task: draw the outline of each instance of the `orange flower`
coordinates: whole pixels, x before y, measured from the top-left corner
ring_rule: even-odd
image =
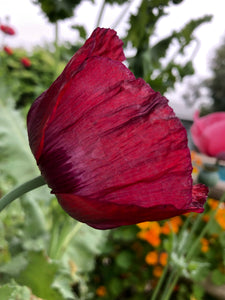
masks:
[[[159,263],[163,266],[165,266],[167,263],[168,258],[168,254],[166,252],[162,252],[159,257]]]
[[[161,231],[160,224],[159,226],[158,222],[149,222],[149,229],[147,230],[142,231],[138,233],[138,237],[142,239],[147,241],[150,244],[155,247],[159,246],[161,242],[160,235]]]
[[[181,218],[182,217],[176,216],[178,217],[174,217],[169,220],[170,221],[165,222],[161,228],[161,232],[166,235],[170,233],[171,231],[175,233],[177,233],[179,231],[179,227],[183,222]]]
[[[158,262],[158,253],[156,251],[152,251],[148,253],[145,258],[146,263],[150,265],[156,265]]]
[[[198,166],[202,166],[202,160],[198,154],[194,151],[191,151],[191,159],[194,165],[195,164]]]
[[[221,209],[220,207],[216,213],[215,218],[217,222],[220,226],[221,228],[225,230],[225,206],[224,208],[222,207]]]
[[[202,220],[206,222],[208,222],[210,218],[211,217],[207,214],[206,214],[202,216]]]
[[[200,240],[201,244],[201,251],[204,253],[208,252],[209,248],[209,241],[205,238],[203,238]]]
[[[171,230],[168,222],[165,222],[161,228],[161,233],[167,235],[169,234]]]
[[[199,173],[199,169],[195,166],[193,166],[192,174],[193,173],[194,174],[198,174]]]
[[[139,223],[136,225],[142,230],[146,230],[150,228],[150,223],[152,222],[147,222],[149,221],[145,222]]]
[[[160,266],[155,266],[153,270],[153,274],[154,276],[159,278],[160,277],[161,277],[163,270],[164,269]]]
[[[96,290],[96,292],[97,296],[102,297],[104,297],[105,296],[107,292],[105,286],[99,286]]]
[[[214,210],[218,207],[219,201],[211,198],[210,197],[207,201],[208,205],[210,206],[212,210]]]

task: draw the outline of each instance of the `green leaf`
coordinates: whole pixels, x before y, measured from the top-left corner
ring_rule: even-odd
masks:
[[[102,250],[104,243],[106,243],[108,234],[110,232],[97,230],[90,227],[85,224],[83,224],[79,231],[74,238],[70,243],[64,253],[63,260],[67,265],[69,260],[73,261],[73,263],[77,266],[78,270],[84,272],[92,270],[94,268],[96,255],[100,254]]]
[[[72,281],[71,275],[67,272],[64,272],[60,271],[60,274],[57,275],[53,284],[53,287],[60,291],[60,292],[63,297],[63,299],[69,299],[74,300],[74,294],[72,291],[71,287],[73,282]]]
[[[16,184],[22,183],[40,174],[36,165],[36,163],[30,149],[28,142],[26,129],[24,120],[18,111],[14,110],[11,105],[12,100],[9,98],[4,99],[0,98],[0,112],[1,110],[0,119],[0,171],[1,175],[7,176],[13,180]]]
[[[212,272],[211,280],[212,278],[212,281],[214,284],[219,286],[225,284],[225,273],[222,273],[220,270],[216,269]]]
[[[203,300],[204,294],[205,293],[204,289],[201,285],[197,284],[193,284],[192,290],[193,290],[194,297],[199,300]]]
[[[133,260],[134,257],[133,256],[131,252],[129,251],[121,251],[117,256],[116,258],[116,262],[117,266],[123,269],[129,269],[131,267]]]
[[[174,35],[180,43],[181,46],[180,51],[182,53],[185,46],[189,44],[193,39],[194,38],[193,33],[197,27],[198,28],[203,23],[211,21],[212,17],[212,15],[206,15],[206,16],[196,19],[194,19],[190,21],[179,31],[174,32]]]
[[[0,299],[5,300],[30,300],[31,298],[35,300],[35,298],[33,298],[29,289],[28,288],[28,287],[18,285],[13,279],[10,283],[0,286]]]
[[[71,27],[74,29],[78,30],[80,37],[84,39],[85,41],[87,37],[87,33],[85,27],[80,25],[72,25]]]
[[[75,7],[82,1],[80,0],[63,0],[65,1],[57,0],[35,0],[34,3],[39,4],[42,10],[48,18],[50,22],[54,23],[58,20],[63,20],[65,19],[73,16],[73,12]]]
[[[27,265],[27,262],[26,253],[24,252],[17,255],[13,256],[9,262],[4,264],[0,266],[0,273],[3,273],[9,275],[13,277],[18,275]]]
[[[63,300],[63,298],[57,289],[53,287],[53,283],[55,278],[56,273],[60,267],[58,265],[50,260],[45,256],[43,252],[39,252],[29,252],[27,255],[27,265],[25,269],[16,277],[17,282],[23,285],[29,286],[34,294],[43,299],[48,300]]]
[[[206,278],[209,273],[210,269],[210,263],[202,261],[194,261],[194,260],[190,262],[188,266],[188,273],[187,277],[192,279],[193,280],[197,282],[201,281],[205,278]]]

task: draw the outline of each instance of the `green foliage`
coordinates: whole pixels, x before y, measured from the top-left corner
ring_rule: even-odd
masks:
[[[80,4],[81,0],[63,0],[65,1],[57,0],[33,0],[34,3],[40,5],[42,10],[45,14],[50,22],[54,23],[58,21],[59,20],[63,20],[65,19],[73,16],[73,11],[75,7],[79,4]]]
[[[215,52],[214,57],[211,62],[211,65],[212,77],[205,81],[206,86],[209,88],[210,94],[212,98],[213,102],[209,112],[224,111],[225,111],[225,87],[224,83],[225,77],[225,38],[221,45],[217,48]]]
[[[158,23],[161,17],[166,15],[165,9],[166,9],[170,2],[169,0],[160,0],[153,1],[143,0],[137,15],[131,15],[130,22],[131,26],[125,39],[126,43],[131,42],[133,46],[138,50],[134,57],[128,59],[129,66],[136,76],[144,78],[151,86],[155,90],[165,93],[169,88],[173,88],[175,83],[182,80],[185,76],[194,74],[192,62],[193,57],[187,59],[185,56],[185,49],[194,39],[194,31],[202,24],[211,20],[211,16],[207,16],[188,22],[181,30],[172,32],[170,35],[154,43],[151,40],[155,32]],[[177,46],[172,48],[173,54],[171,59],[169,59],[166,64],[165,61],[168,52],[173,44],[177,44]],[[183,57],[183,63],[178,63],[177,58],[179,56]]]
[[[83,299],[83,294],[86,293],[85,282],[82,278],[86,276],[85,274],[95,267],[95,256],[101,252],[101,246],[105,244],[107,232],[94,230],[86,225],[81,225],[67,215],[59,206],[56,199],[51,196],[47,187],[41,187],[13,203],[1,213],[0,229],[0,274],[2,286],[0,290],[1,299],[28,299],[25,297],[31,297],[28,291],[32,290],[32,294],[45,300],[78,299],[71,286],[77,285],[79,289],[79,299]],[[29,148],[25,126],[25,121],[20,112],[12,107],[13,101],[6,90],[1,85],[0,107],[1,111],[0,120],[0,187],[1,191],[10,189],[12,185],[20,183],[40,174]],[[9,284],[11,279],[15,279],[17,283]],[[9,296],[13,298],[2,298]]]
[[[13,279],[11,282],[2,286],[0,286],[0,298],[3,300],[30,300],[31,298],[31,297],[35,300],[35,299],[31,294],[30,289],[27,287],[18,285]]]
[[[12,98],[9,98],[7,94],[5,94],[2,87],[0,86],[1,95],[0,96],[0,112],[1,110],[0,119],[0,179],[2,180],[11,178],[14,183],[21,183],[27,180],[32,176],[36,176],[38,172],[35,161],[29,147],[28,142],[27,135],[25,127],[25,122],[21,115],[19,111],[12,108],[13,102]]]
[[[42,92],[48,88],[55,79],[57,75],[59,75],[77,48],[71,48],[71,45],[66,44],[63,46],[59,46],[60,57],[59,58],[59,62],[56,66],[54,55],[50,46],[50,45],[45,48],[36,47],[29,55],[29,58],[31,62],[31,66],[26,68],[21,63],[21,58],[28,56],[25,50],[21,49],[14,49],[14,53],[10,56],[0,50],[0,60],[3,64],[3,68],[0,69],[0,77],[3,85],[7,86],[9,92],[13,97],[15,108],[24,109],[26,113],[32,103]]]
[[[212,246],[207,253],[202,253],[199,245],[194,258],[189,261],[184,260],[186,253],[182,256],[176,254],[184,249],[188,238],[191,245],[195,240],[204,224],[200,223],[201,227],[193,237],[189,236],[190,228],[186,228],[180,235],[173,233],[160,235],[160,245],[154,246],[139,236],[140,228],[136,226],[127,226],[108,231],[95,230],[70,218],[61,208],[47,187],[42,187],[14,202],[1,213],[0,228],[0,299],[23,300],[31,299],[58,300],[82,300],[95,299],[132,300],[149,299],[159,278],[154,274],[155,266],[146,263],[146,256],[149,252],[157,250],[158,255],[166,251],[171,255],[170,271],[183,267],[179,291],[173,293],[174,300],[183,299],[191,294],[200,300],[205,294],[197,283],[210,272],[213,272],[213,280],[221,283],[224,279],[224,268],[219,268],[221,261],[225,263],[224,244],[224,234],[218,224],[213,223],[207,236]],[[43,91],[47,89],[71,57],[86,39],[87,35],[84,24],[72,26],[79,32],[80,39],[72,45],[68,43],[60,46],[49,45],[44,48],[34,48],[29,54],[23,49],[15,49],[12,56],[0,50],[0,112],[0,193],[3,194],[16,184],[20,183],[40,174],[29,148],[26,131],[25,115],[31,104]],[[194,31],[202,24],[211,20],[209,16],[190,21],[180,30],[173,32],[169,35],[154,42],[152,38],[159,22],[166,13],[168,6],[180,4],[183,0],[143,0],[136,15],[132,15],[129,21],[130,27],[124,39],[126,48],[132,46],[136,51],[136,55],[128,59],[129,66],[136,76],[143,77],[156,90],[164,92],[173,87],[175,82],[183,79],[186,75],[193,74],[192,58],[186,59],[185,48],[195,40]],[[35,0],[52,23],[71,17],[81,0],[70,0]],[[31,60],[31,67],[24,67],[20,61],[25,56]],[[124,4],[125,0],[105,0],[106,4]],[[175,50],[172,59],[168,60],[168,52],[171,48]],[[216,233],[220,235],[218,241],[211,237]],[[177,61],[177,56],[182,56],[182,63]],[[178,48],[173,48],[174,41]],[[99,287],[104,288],[98,292]],[[157,261],[157,266],[162,266]]]

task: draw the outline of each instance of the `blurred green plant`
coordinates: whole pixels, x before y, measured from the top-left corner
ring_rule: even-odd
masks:
[[[209,89],[213,102],[212,106],[210,108],[209,112],[224,111],[225,111],[225,88],[224,84],[225,74],[225,38],[224,38],[222,43],[221,44],[215,51],[214,56],[211,62],[211,66],[212,76],[204,82],[205,84]]]
[[[110,231],[98,231],[77,222],[64,213],[46,186],[33,191],[12,204],[1,213],[0,228],[0,299],[6,300],[31,299],[58,300],[87,299],[130,299],[134,300],[151,296],[168,259],[168,275],[184,263],[183,273],[178,283],[179,287],[173,294],[177,300],[187,295],[187,291],[200,300],[205,291],[197,284],[197,272],[202,276],[212,270],[214,282],[223,283],[224,270],[218,267],[223,258],[220,251],[224,235],[219,231],[219,243],[209,242],[213,250],[209,257],[204,256],[209,252],[202,253],[199,244],[195,257],[189,262],[185,262],[182,257],[176,257],[176,248],[180,249],[184,242],[182,238],[186,238],[195,217],[192,217],[188,227],[181,229],[179,237],[169,228],[169,234],[160,232],[165,223],[154,223],[155,229],[158,235],[151,231],[151,241],[140,234],[146,230],[138,226],[125,227]],[[47,89],[86,37],[85,23],[81,25],[74,24],[73,28],[79,32],[80,40],[72,45],[68,43],[61,46],[58,42],[58,21],[71,17],[81,1],[63,0],[36,0],[47,17],[49,21],[56,24],[55,43],[42,48],[36,47],[28,53],[23,49],[13,49],[13,52],[2,49],[0,53],[0,179],[0,194],[3,194],[14,186],[38,175],[39,173],[28,145],[24,117],[34,99]],[[210,16],[192,20],[181,29],[173,32],[168,36],[153,43],[153,38],[160,20],[166,15],[167,9],[173,5],[179,5],[183,0],[142,0],[136,14],[129,17],[129,30],[124,34],[125,50],[132,48],[136,54],[128,59],[129,66],[136,76],[143,77],[155,89],[164,93],[187,75],[193,74],[192,57],[186,58],[185,49],[195,41],[194,31],[202,24],[211,20]],[[128,5],[133,1],[108,0],[103,2],[97,22],[100,23],[105,7],[113,4]],[[125,11],[130,6],[121,6],[122,13],[116,21],[115,26],[119,25]],[[156,265],[151,264],[151,251],[157,254],[158,260]],[[22,57],[29,58],[30,64],[25,65],[20,62]],[[171,60],[167,58],[170,48],[175,49]],[[207,240],[211,241],[211,235],[220,229],[216,228],[212,233],[208,232]],[[179,54],[182,58],[182,64],[176,60]],[[191,241],[198,235],[196,231]],[[174,41],[178,48],[173,48]],[[191,281],[192,285],[186,285]],[[207,264],[203,263],[208,259]]]
[[[198,43],[193,33],[200,25],[211,20],[213,16],[204,16],[204,17],[189,21],[184,27],[179,30],[175,30],[167,36],[155,42],[152,41],[155,35],[158,24],[162,18],[167,14],[166,11],[171,4],[176,2],[168,0],[157,0],[151,1],[147,0],[143,0],[137,14],[130,17],[130,28],[125,38],[124,38],[126,45],[130,43],[136,50],[136,55],[128,59],[130,69],[132,70],[137,77],[141,77],[150,84],[153,89],[164,93],[169,89],[174,88],[174,84],[177,82],[182,81],[185,76],[194,74],[193,59],[196,52],[196,45],[190,58],[185,53],[186,48],[193,42]],[[175,3],[179,5],[180,1]]]
[[[33,191],[11,205],[1,213],[0,229],[0,299],[31,299],[31,292],[37,297],[47,300],[68,299],[86,299],[87,291],[85,276],[94,266],[94,256],[101,253],[101,247],[105,242],[107,232],[94,230],[86,225],[82,225],[71,218],[60,208],[55,197],[51,196],[49,189],[46,186]],[[1,112],[0,119],[0,192],[3,193],[13,186],[39,174],[38,169],[29,149],[24,119],[18,110],[13,109],[13,102],[10,98],[6,89],[0,85],[0,108]]]
[[[89,285],[94,295],[92,299],[117,300],[159,299],[164,300],[172,299],[177,300],[185,300],[194,299],[198,300],[209,299],[223,299],[225,292],[221,293],[217,292],[220,285],[224,290],[225,284],[225,265],[224,244],[225,214],[224,197],[220,201],[213,199],[209,199],[205,213],[201,215],[194,214],[190,214],[180,217],[176,217],[166,221],[156,222],[147,222],[141,223],[136,226],[123,227],[111,231],[109,237],[108,242],[103,249],[101,255],[97,257],[96,264],[96,268],[89,274]]]

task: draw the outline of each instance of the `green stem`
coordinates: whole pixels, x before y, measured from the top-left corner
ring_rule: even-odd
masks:
[[[198,236],[188,253],[186,258],[188,262],[188,260],[190,260],[192,255],[195,251],[198,246],[199,243],[201,239],[206,234],[208,229],[210,228],[211,224],[214,220],[214,218],[219,208],[219,204],[225,201],[225,192],[220,199],[218,205],[218,206],[212,213],[210,217],[210,219],[201,232]]]
[[[189,262],[192,258],[193,254],[194,254],[196,249],[199,245],[199,243],[201,239],[207,232],[210,227],[219,208],[219,204],[225,201],[225,192],[221,198],[220,198],[218,206],[216,210],[214,210],[210,217],[210,218],[209,222],[205,225],[201,232],[198,236],[194,243],[191,247],[186,256],[186,262]],[[172,293],[177,282],[178,281],[181,274],[181,268],[175,268],[172,273],[168,282],[170,286],[168,290],[166,289],[165,297],[162,297],[162,300],[169,300]],[[197,228],[200,223],[201,218],[200,214],[191,231],[191,236],[193,236],[194,232]],[[185,250],[188,250],[190,245],[189,240],[190,242],[191,238],[189,238],[186,245],[185,244],[183,253],[179,255],[184,255],[186,251]]]
[[[103,14],[105,7],[106,3],[105,0],[103,0],[102,6],[101,6],[99,14],[96,25],[96,27],[99,27]]]
[[[153,294],[151,298],[151,300],[155,300],[159,298],[157,297],[159,292],[164,280],[166,275],[168,271],[169,265],[169,264],[168,262],[163,271],[162,277],[161,275],[159,282],[158,280],[158,282]]]
[[[124,8],[116,20],[112,25],[111,28],[114,29],[117,27],[118,27],[118,26],[126,14],[128,12],[131,5],[133,1],[134,0],[131,0],[127,1],[127,6],[126,4]]]
[[[59,24],[57,20],[55,23],[55,39],[54,43],[55,49],[55,65],[54,76],[54,80],[58,75],[58,67],[60,60],[60,56],[59,39]]]
[[[164,299],[162,300],[169,300],[171,295],[172,294],[176,284],[180,276],[181,271],[179,270],[177,270],[176,274],[175,272],[173,277],[172,279],[172,283],[169,287],[169,289]]]
[[[62,255],[65,251],[70,242],[74,237],[80,229],[83,224],[83,223],[78,222],[74,227],[65,237],[65,238],[59,248],[57,252],[56,253],[56,259],[60,259]]]
[[[11,191],[0,199],[0,211],[1,211],[9,204],[13,201],[18,198],[24,194],[41,186],[46,184],[42,176],[39,176],[17,187],[13,190]]]

